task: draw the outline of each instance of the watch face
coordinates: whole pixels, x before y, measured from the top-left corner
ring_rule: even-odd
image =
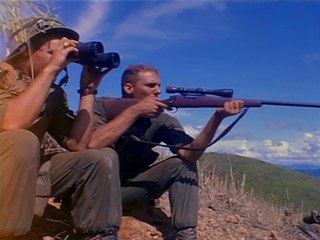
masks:
[[[81,96],[92,95],[96,95],[97,93],[97,89],[93,88],[86,88],[84,89],[80,89],[77,91]]]

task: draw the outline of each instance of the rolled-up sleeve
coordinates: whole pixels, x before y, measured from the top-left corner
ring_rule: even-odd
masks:
[[[103,101],[99,99],[96,99],[94,105],[94,123],[93,130],[94,130],[103,125],[108,121],[105,117],[105,110],[103,106]]]
[[[23,81],[18,79],[17,75],[15,71],[11,66],[4,62],[0,62],[0,132],[3,131],[3,122],[6,111],[8,111],[7,106],[8,101],[13,98],[20,94],[26,87],[26,83]]]

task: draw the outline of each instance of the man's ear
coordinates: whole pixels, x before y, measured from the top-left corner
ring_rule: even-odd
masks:
[[[123,88],[124,88],[125,93],[128,95],[132,95],[134,91],[134,87],[133,84],[129,83],[125,83]]]

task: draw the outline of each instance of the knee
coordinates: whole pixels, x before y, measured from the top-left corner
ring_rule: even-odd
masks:
[[[27,157],[25,158],[30,159],[31,163],[36,162],[34,163],[39,164],[40,158],[40,144],[38,138],[31,132],[26,130],[19,129],[17,132],[14,147],[18,151],[14,153],[17,154],[22,158]],[[36,160],[39,159],[39,161]]]
[[[104,148],[100,150],[103,152],[104,158],[107,160],[105,161],[117,163],[119,161],[117,152],[111,148]]]
[[[40,144],[38,138],[31,132],[27,130],[21,129],[15,129],[17,130],[13,130],[2,132],[3,138],[6,142],[13,150],[17,150],[17,149],[21,150],[21,152],[24,150],[29,150],[26,152],[30,152],[30,150],[32,150],[37,149],[39,152],[40,146]]]
[[[5,151],[4,156],[10,158],[14,158],[23,166],[32,166],[34,163],[37,167],[40,162],[40,144],[38,138],[31,132],[27,130],[22,129],[13,130],[7,131],[1,133],[1,138],[4,142],[3,146]]]
[[[167,172],[171,172],[175,174],[174,175],[181,177],[184,179],[192,179],[196,181],[198,179],[198,175],[197,166],[196,162],[192,162],[184,160],[178,157],[173,157],[166,160],[167,162],[164,169],[163,170]]]
[[[166,160],[167,162],[167,166],[171,168],[186,168],[190,169],[195,170],[197,169],[197,165],[196,162],[192,162],[190,161],[184,160],[178,157],[171,157]]]
[[[110,172],[115,171],[119,171],[119,162],[117,153],[112,149],[110,148],[105,148],[100,150],[90,149],[85,151],[85,158],[90,160],[95,165],[100,169],[103,169],[103,171]]]
[[[100,151],[102,151],[103,158],[102,159],[100,162],[108,172],[113,171],[119,171],[119,160],[118,155],[115,150],[114,150],[110,148],[104,148]]]

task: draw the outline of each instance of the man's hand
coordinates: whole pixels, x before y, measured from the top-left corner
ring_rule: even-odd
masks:
[[[217,109],[216,114],[215,112],[216,117],[220,118],[220,119],[240,113],[242,110],[244,105],[244,101],[242,100],[232,100],[230,101],[226,101],[223,108],[221,108]]]
[[[162,102],[157,98],[153,96],[149,96],[147,97],[142,99],[136,104],[132,106],[132,109],[141,117],[151,118],[159,116],[159,114],[163,112],[164,109],[168,108],[168,105]]]
[[[110,69],[105,69],[101,67],[93,67],[83,66],[83,71],[82,69],[81,77],[80,88],[83,89],[89,88],[94,89],[98,87],[102,79],[106,74],[112,70],[112,68]]]
[[[57,41],[59,42],[53,44],[56,44],[54,48],[50,47],[51,42],[50,44],[49,42],[49,46],[42,46],[44,47],[39,50],[46,51],[50,54],[51,54],[51,58],[49,62],[46,67],[46,69],[49,69],[57,73],[56,74],[56,75],[60,73],[69,63],[67,57],[68,59],[68,55],[72,52],[76,54],[78,54],[79,51],[76,46],[78,42],[78,41],[67,39],[69,38],[63,37],[62,39],[58,40],[54,40],[52,41]]]

